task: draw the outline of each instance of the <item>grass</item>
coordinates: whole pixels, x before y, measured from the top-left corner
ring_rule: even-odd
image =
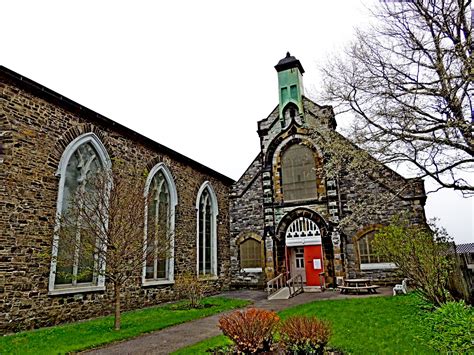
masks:
[[[419,299],[414,293],[406,296],[390,297],[377,297],[369,298],[317,301],[287,309],[279,313],[282,320],[293,315],[313,315],[319,318],[328,320],[332,324],[333,334],[328,346],[341,350],[345,353],[356,354],[400,354],[404,353],[415,354],[424,354],[433,353],[423,341],[422,336],[426,330],[423,323],[424,313],[419,306]],[[231,343],[229,339],[222,335],[179,350],[173,354],[205,354],[207,349]]]
[[[202,300],[203,304],[212,304],[212,307],[186,310],[179,309],[176,305],[170,304],[122,313],[122,326],[120,331],[113,330],[113,316],[108,316],[86,321],[22,332],[11,335],[0,337],[0,354],[59,354],[78,351],[96,347],[117,341],[132,338],[142,334],[211,315],[231,309],[242,307],[250,303],[244,300],[229,299],[220,297],[210,297]]]

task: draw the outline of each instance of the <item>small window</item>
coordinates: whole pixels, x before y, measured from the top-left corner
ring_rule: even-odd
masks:
[[[287,87],[283,87],[282,89],[281,87],[281,102],[285,102],[288,98],[288,91]]]
[[[297,98],[297,86],[295,85],[291,85],[290,88],[290,94],[291,98],[296,100]]]
[[[250,268],[262,268],[262,253],[261,242],[251,238],[249,238],[240,244],[240,258],[241,268],[245,269]]]
[[[363,236],[357,241],[360,263],[362,264],[379,263],[383,263],[387,261],[376,255],[373,249],[372,245],[376,232],[377,231],[371,231]]]
[[[289,124],[297,115],[298,114],[298,110],[297,106],[292,103],[289,103],[285,108],[283,114],[283,116],[285,120],[285,124]]]

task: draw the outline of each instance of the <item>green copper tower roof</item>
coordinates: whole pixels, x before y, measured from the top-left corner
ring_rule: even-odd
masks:
[[[287,52],[286,57],[279,61],[275,68],[278,73],[279,97],[279,116],[282,129],[285,127],[294,119],[299,123],[304,123],[303,100],[303,85],[302,76],[304,70],[299,60],[292,56]]]

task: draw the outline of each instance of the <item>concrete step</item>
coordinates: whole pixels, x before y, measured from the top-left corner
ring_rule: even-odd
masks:
[[[291,298],[290,297],[290,292],[288,287],[284,287],[282,288],[268,297],[268,300],[287,299]]]

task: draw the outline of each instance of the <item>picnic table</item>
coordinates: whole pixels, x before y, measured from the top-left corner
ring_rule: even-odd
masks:
[[[372,285],[371,280],[369,279],[363,278],[359,278],[357,279],[345,279],[344,282],[344,286],[338,286],[338,289],[339,287],[341,293],[343,293],[356,292],[358,295],[361,290],[367,291],[369,293],[376,293],[377,288],[381,287],[377,285]]]

